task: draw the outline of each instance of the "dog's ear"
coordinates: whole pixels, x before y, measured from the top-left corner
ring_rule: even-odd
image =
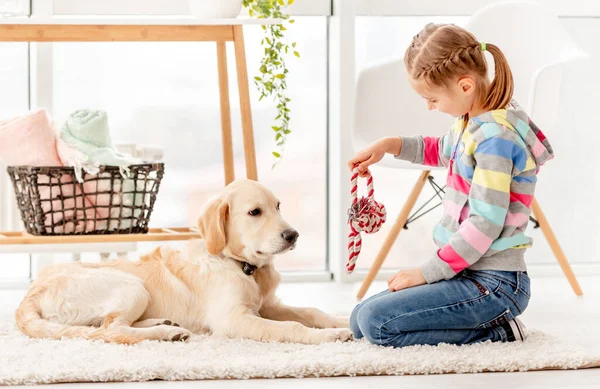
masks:
[[[217,255],[221,253],[227,244],[226,228],[225,228],[229,207],[227,202],[217,198],[208,205],[200,217],[198,222],[198,226],[200,233],[205,241],[208,252],[213,255]]]

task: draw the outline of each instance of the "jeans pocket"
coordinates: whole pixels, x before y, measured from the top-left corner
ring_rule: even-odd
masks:
[[[514,319],[514,317],[510,310],[511,309],[507,309],[500,314],[495,316],[489,320],[483,323],[476,327],[476,329],[483,329],[497,327],[502,325],[508,322],[509,321]]]
[[[515,294],[522,294],[528,299],[532,298],[531,297],[530,284],[530,279],[527,273],[525,272],[517,272],[517,285],[516,289]]]
[[[510,302],[512,306],[516,309],[516,315],[519,315],[523,313],[527,307],[530,299],[528,295],[520,288],[516,288],[509,287],[508,289],[500,288],[499,292],[502,295],[506,302]]]
[[[516,285],[510,287],[506,289],[502,288],[502,292],[509,301],[511,301],[514,306],[517,310],[518,314],[522,314],[528,306],[530,298],[530,280],[526,272],[516,272]]]
[[[491,278],[487,278],[479,277],[471,275],[465,275],[464,277],[473,283],[477,288],[481,294],[481,295],[485,295],[494,294],[498,291],[501,285],[500,280],[495,279]]]

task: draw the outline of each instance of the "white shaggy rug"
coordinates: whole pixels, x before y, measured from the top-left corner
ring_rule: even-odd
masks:
[[[486,343],[460,347],[448,345],[433,346],[418,346],[396,349],[375,346],[362,341],[316,345],[304,345],[221,339],[208,336],[194,336],[189,343],[176,343],[147,341],[131,346],[108,344],[98,341],[74,340],[50,340],[30,339],[20,333],[12,323],[0,321],[0,384],[7,385],[70,382],[143,381],[158,379],[169,380],[236,379],[294,377],[463,373],[539,370],[546,369],[571,369],[600,367],[600,354],[593,355],[546,334],[536,331],[523,343]]]

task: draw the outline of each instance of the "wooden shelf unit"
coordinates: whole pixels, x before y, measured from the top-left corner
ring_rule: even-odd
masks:
[[[246,173],[247,178],[257,180],[257,172],[245,48],[243,33],[243,25],[258,25],[277,24],[282,21],[275,19],[230,19],[198,20],[192,17],[110,17],[77,18],[65,16],[48,18],[0,18],[0,42],[148,42],[152,41],[189,42],[215,42],[218,67],[218,77],[223,145],[224,181],[226,185],[235,180],[234,167],[226,49],[226,42],[233,42],[235,55],[242,124],[242,133],[245,153]],[[196,228],[153,228],[146,234],[97,235],[49,236],[34,236],[24,232],[0,232],[0,245],[55,244],[65,244],[186,240],[200,237]]]

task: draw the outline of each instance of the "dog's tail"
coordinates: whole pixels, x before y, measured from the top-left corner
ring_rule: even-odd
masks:
[[[109,328],[100,327],[76,326],[54,323],[43,318],[41,312],[39,301],[39,296],[41,291],[36,291],[32,289],[21,303],[16,312],[16,323],[19,329],[28,336],[36,338],[51,338],[55,339],[68,338],[81,338],[93,340],[102,340],[106,342],[110,342],[122,344],[133,344],[144,340],[144,338],[131,336]]]

